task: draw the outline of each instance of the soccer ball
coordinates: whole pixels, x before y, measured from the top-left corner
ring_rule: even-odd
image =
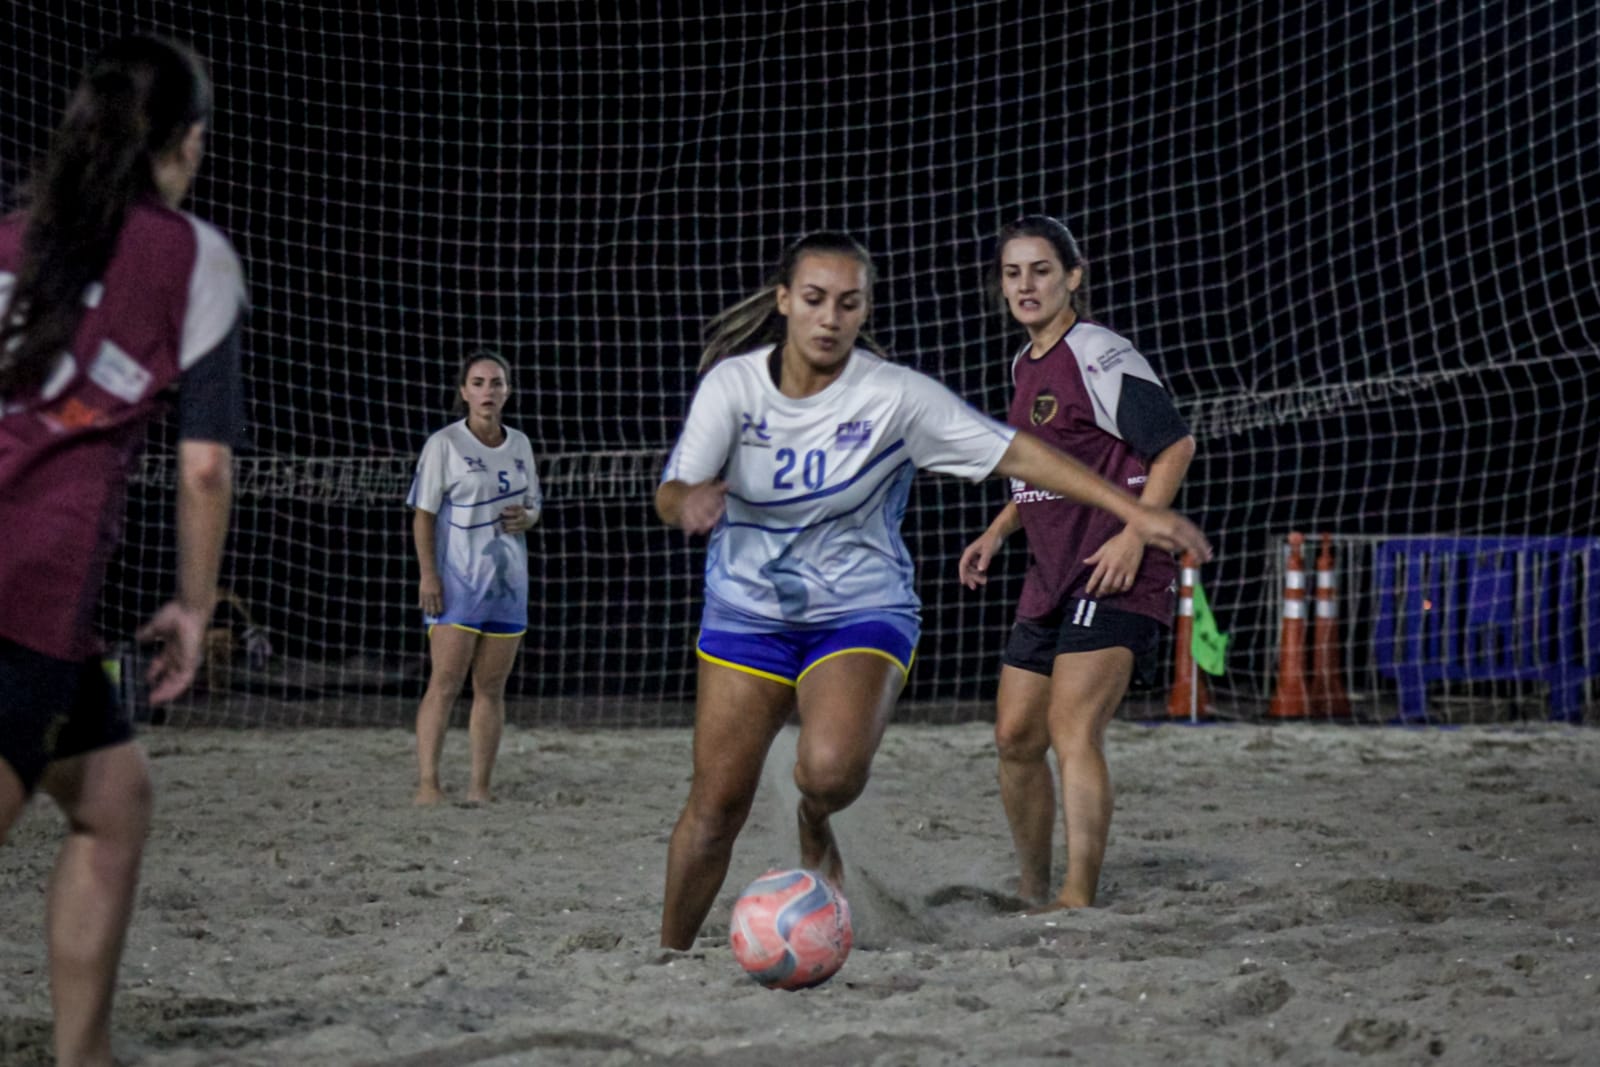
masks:
[[[839,970],[851,949],[853,936],[848,903],[817,871],[773,869],[751,883],[741,894],[732,912],[730,939],[735,960],[760,984],[775,989],[801,989],[821,984]]]

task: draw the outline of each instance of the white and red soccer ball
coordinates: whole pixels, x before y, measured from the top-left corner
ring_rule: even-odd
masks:
[[[732,911],[730,942],[735,959],[755,980],[772,989],[800,989],[820,984],[837,972],[850,952],[853,936],[849,907],[844,898],[815,870],[774,870],[768,871],[745,888]]]

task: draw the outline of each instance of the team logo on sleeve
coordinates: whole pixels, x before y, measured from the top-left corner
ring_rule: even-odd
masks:
[[[742,418],[740,433],[740,445],[747,446],[769,448],[771,436],[768,430],[767,419],[764,414],[758,423],[750,412],[741,412]]]
[[[871,420],[857,420],[838,424],[836,432],[836,446],[841,449],[855,449],[866,445],[870,442],[873,425]]]
[[[1039,394],[1034,398],[1030,414],[1030,420],[1034,426],[1043,425],[1051,421],[1056,415],[1058,411],[1058,400],[1052,393],[1045,392]]]
[[[1126,355],[1131,349],[1126,346],[1119,348],[1114,348],[1104,354],[1099,360],[1097,365],[1100,370],[1109,371],[1124,362]],[[1096,369],[1096,365],[1091,363],[1090,370]]]

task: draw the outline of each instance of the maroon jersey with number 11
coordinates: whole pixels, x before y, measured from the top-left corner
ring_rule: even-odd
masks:
[[[1138,497],[1148,476],[1148,460],[1188,433],[1148,362],[1127,339],[1096,323],[1080,320],[1043,357],[1032,359],[1030,345],[1017,355],[1012,366],[1015,392],[1007,421],[1073,457],[1115,485]],[[1011,489],[1032,555],[1018,611],[1019,619],[1046,620],[1068,599],[1089,599],[1085,587],[1094,567],[1083,562],[1123,528],[1122,521],[1109,513],[1012,479]],[[1177,569],[1171,553],[1147,547],[1133,586],[1125,593],[1097,598],[1106,607],[1142,614],[1169,626],[1174,613]]]

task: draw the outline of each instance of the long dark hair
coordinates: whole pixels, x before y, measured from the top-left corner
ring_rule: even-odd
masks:
[[[997,236],[988,279],[988,288],[999,309],[1003,311],[1008,310],[1002,287],[1003,256],[1005,247],[1011,240],[1022,237],[1043,239],[1051,245],[1066,272],[1081,268],[1084,272],[1078,288],[1071,295],[1071,306],[1079,319],[1091,318],[1090,300],[1088,290],[1088,261],[1082,252],[1076,239],[1066,225],[1054,217],[1043,215],[1029,215],[1003,226]]]
[[[59,353],[69,348],[82,317],[84,291],[101,276],[114,251],[127,209],[138,199],[154,193],[153,163],[178,146],[194,124],[210,120],[211,86],[198,57],[186,47],[165,39],[143,35],[123,38],[99,53],[71,98],[48,151],[26,192],[28,201],[20,267],[0,331],[0,396],[17,393],[40,384]]]
[[[869,253],[858,241],[845,233],[823,231],[804,236],[786,249],[778,265],[761,288],[720,312],[706,324],[699,371],[703,373],[725,356],[765,344],[781,344],[785,338],[785,321],[777,309],[777,288],[791,286],[796,265],[807,254],[839,254],[853,257],[866,268],[868,290],[873,287],[877,279],[877,271]],[[863,329],[858,335],[859,342],[874,353],[887,358],[887,352]]]

